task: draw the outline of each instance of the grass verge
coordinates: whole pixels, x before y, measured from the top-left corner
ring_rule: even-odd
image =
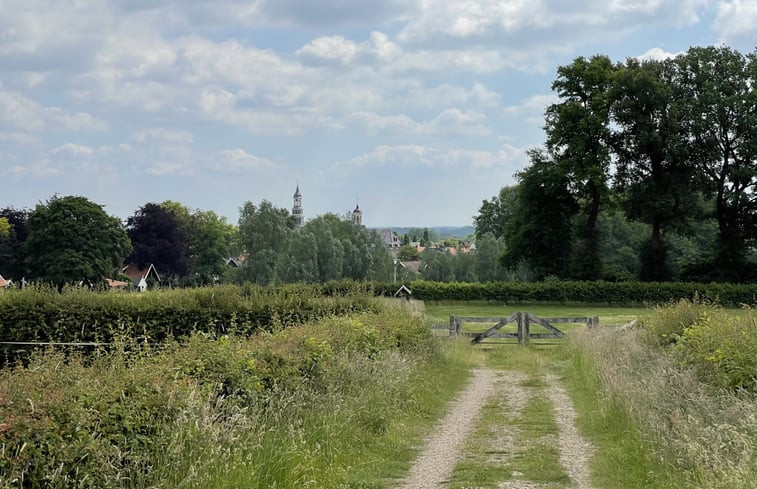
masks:
[[[593,472],[598,487],[680,489],[707,487],[711,489],[752,489],[757,479],[757,398],[741,396],[703,384],[693,372],[677,365],[673,358],[650,346],[640,331],[576,333],[567,366],[566,378],[579,412],[578,424],[599,447],[593,462]]]

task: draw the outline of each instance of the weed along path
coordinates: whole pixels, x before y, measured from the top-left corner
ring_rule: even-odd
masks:
[[[451,406],[404,481],[397,489],[594,489],[590,477],[589,463],[594,449],[577,431],[576,414],[571,400],[558,377],[552,373],[543,353],[531,349],[504,346],[479,356],[476,364],[486,364],[486,368],[475,369],[472,381]]]
[[[468,434],[483,405],[493,390],[494,378],[494,372],[490,370],[475,370],[471,381],[451,407],[436,428],[434,434],[429,440],[404,482],[397,487],[401,489],[435,489],[443,486],[453,472],[456,463],[459,459]]]

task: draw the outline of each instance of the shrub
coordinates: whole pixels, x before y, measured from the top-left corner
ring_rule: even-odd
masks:
[[[757,313],[752,309],[747,308],[741,311],[725,310],[715,305],[700,301],[681,300],[668,306],[656,308],[653,314],[643,322],[644,328],[654,342],[664,346],[679,363],[694,370],[700,379],[712,385],[757,393]]]
[[[92,356],[66,355],[54,349],[33,353],[28,366],[0,369],[0,487],[71,487],[92,488],[157,487],[153,474],[170,472],[181,481],[187,474],[173,474],[189,456],[201,461],[207,456],[202,450],[231,450],[228,440],[203,440],[203,433],[215,433],[215,425],[239,427],[239,418],[250,426],[259,417],[288,418],[288,399],[306,398],[305,393],[329,392],[343,384],[353,365],[366,365],[397,352],[425,349],[433,343],[430,329],[419,319],[399,310],[388,310],[373,299],[371,307],[376,312],[360,312],[341,317],[332,316],[313,322],[249,336],[193,332],[185,343],[167,342],[156,348],[137,342],[131,334],[116,339],[117,347],[110,351],[98,350]],[[369,404],[356,421],[368,433],[381,434],[386,419]],[[255,459],[256,469],[276,472],[277,467],[261,467],[266,463]],[[261,439],[272,436],[269,426],[257,434]],[[251,436],[229,431],[224,437]],[[228,459],[228,455],[215,459],[216,465]],[[397,404],[401,398],[385,400]],[[288,458],[282,452],[276,460]]]
[[[749,310],[743,315],[738,316],[718,310],[704,312],[696,322],[685,329],[674,351],[682,364],[692,367],[701,379],[716,386],[747,391],[757,394],[757,315],[753,310]]]

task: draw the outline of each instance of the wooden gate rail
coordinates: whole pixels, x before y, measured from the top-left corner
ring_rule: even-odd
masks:
[[[480,343],[483,339],[491,337],[498,338],[517,338],[519,345],[527,345],[531,339],[555,339],[564,337],[564,333],[551,323],[585,323],[588,328],[599,328],[599,317],[565,317],[541,318],[528,313],[517,312],[508,317],[462,317],[450,316],[449,323],[449,336],[469,336],[473,337],[471,341],[474,345]],[[462,326],[464,322],[473,323],[496,323],[484,332],[474,333],[462,333]],[[509,323],[517,323],[517,333],[501,333],[497,331]],[[536,323],[548,330],[548,333],[530,333],[530,323]]]

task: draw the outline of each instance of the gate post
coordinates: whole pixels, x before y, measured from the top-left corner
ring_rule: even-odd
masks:
[[[519,312],[516,313],[517,329],[517,335],[518,345],[523,345],[523,321],[522,314]]]
[[[449,336],[454,336],[456,330],[455,326],[456,322],[455,321],[455,317],[451,315],[449,321]]]
[[[530,338],[530,313],[526,312],[528,313],[525,313],[524,328],[523,339],[523,345],[526,346],[529,344]]]

